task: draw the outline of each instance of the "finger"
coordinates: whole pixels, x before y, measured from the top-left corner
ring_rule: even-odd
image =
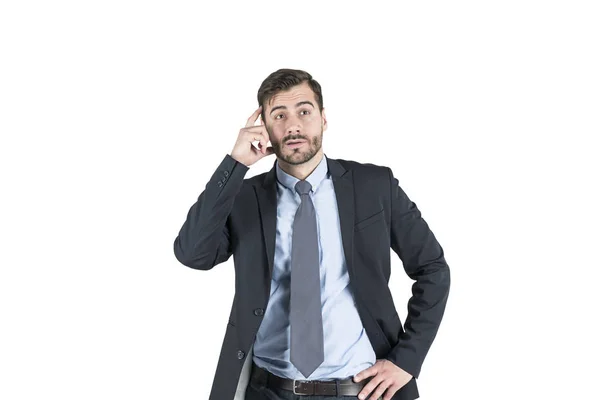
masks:
[[[265,148],[264,153],[263,153],[261,158],[267,157],[268,156],[275,153],[272,147],[270,146]]]
[[[373,366],[362,371],[356,375],[355,374],[354,380],[355,382],[359,382],[364,379],[368,377],[376,375],[377,371]]]
[[[245,126],[245,127],[249,127],[254,126],[255,123],[262,110],[262,106],[258,106],[260,107],[249,117]]]
[[[388,387],[384,397],[383,396],[383,400],[391,400],[392,398],[395,394],[402,386],[398,385],[392,385]]]
[[[262,154],[263,155],[265,155],[266,151],[266,143],[264,139],[265,138],[263,138],[259,140],[259,147]]]
[[[258,146],[261,153],[266,154],[267,145],[267,141],[265,140],[264,136],[258,136],[254,138],[254,141],[259,141]]]
[[[253,145],[251,143],[251,149],[254,155],[260,158],[260,152],[261,154],[260,150]]]
[[[268,133],[263,125],[259,125],[251,127],[243,128],[242,129],[246,134],[250,134],[253,138],[257,135],[259,135],[266,140],[267,144],[268,143],[270,139]],[[259,139],[255,139],[253,140],[257,140]]]
[[[374,400],[379,399],[390,385],[388,384],[387,386],[385,383],[381,383],[374,392],[371,396],[370,398]]]
[[[246,128],[242,128],[241,134],[244,140],[248,141],[248,142],[252,143],[256,141],[265,140],[265,137],[264,132],[260,131],[261,130],[255,131],[251,131]]]
[[[266,133],[266,127],[263,125],[253,125],[255,126],[245,127],[241,129],[247,132],[260,132],[265,131]]]
[[[250,133],[252,136],[252,141],[261,140],[256,137],[257,134],[260,134],[263,139],[264,137],[265,143],[265,148],[270,141],[269,135],[264,126],[260,125],[244,128],[245,132]]]
[[[248,136],[248,139],[253,147],[255,147],[253,142],[259,142],[256,146],[259,152],[264,155],[266,151],[267,145],[267,141],[263,135],[259,133],[255,133]]]
[[[358,396],[360,400],[366,399],[369,395],[370,393],[374,391],[381,381],[381,379],[375,378],[373,378],[361,391]],[[374,397],[375,400],[378,397]]]
[[[255,150],[257,154],[261,156],[264,155],[264,147],[265,149],[264,139],[260,136],[255,136],[251,142],[251,147]],[[256,145],[253,143],[257,142]]]
[[[265,146],[267,149],[269,142],[270,144],[270,139],[268,134],[269,133],[265,131],[264,130],[263,135],[265,139]]]

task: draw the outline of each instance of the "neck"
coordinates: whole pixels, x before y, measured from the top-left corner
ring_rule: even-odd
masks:
[[[304,163],[296,165],[293,165],[279,159],[278,160],[279,166],[283,171],[296,178],[302,180],[306,179],[316,168],[319,164],[323,158],[323,149],[321,148],[314,157],[310,160]]]

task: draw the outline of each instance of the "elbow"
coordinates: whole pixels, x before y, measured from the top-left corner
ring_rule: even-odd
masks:
[[[173,247],[175,257],[183,265],[193,269],[200,270],[211,270],[214,266],[214,257],[212,258],[205,254],[189,254],[184,251],[178,238],[175,239]]]

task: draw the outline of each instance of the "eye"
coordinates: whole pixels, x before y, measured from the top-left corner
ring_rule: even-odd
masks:
[[[279,116],[282,116],[284,114],[279,114],[275,116],[275,119],[279,119]]]
[[[310,114],[310,111],[308,110],[302,110],[301,113],[303,112],[307,112],[305,113]]]

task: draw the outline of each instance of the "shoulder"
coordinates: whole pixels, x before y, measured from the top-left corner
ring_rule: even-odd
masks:
[[[383,195],[387,197],[391,186],[391,178],[392,176],[391,169],[385,165],[374,162],[360,162],[355,160],[343,159],[331,159],[332,163],[336,163],[346,171],[351,172],[353,185],[355,191],[367,196],[372,195]]]
[[[391,170],[388,166],[377,163],[371,162],[361,162],[353,160],[343,159],[335,159],[331,158],[330,160],[338,163],[342,166],[347,170],[352,171],[355,177],[389,177]]]

